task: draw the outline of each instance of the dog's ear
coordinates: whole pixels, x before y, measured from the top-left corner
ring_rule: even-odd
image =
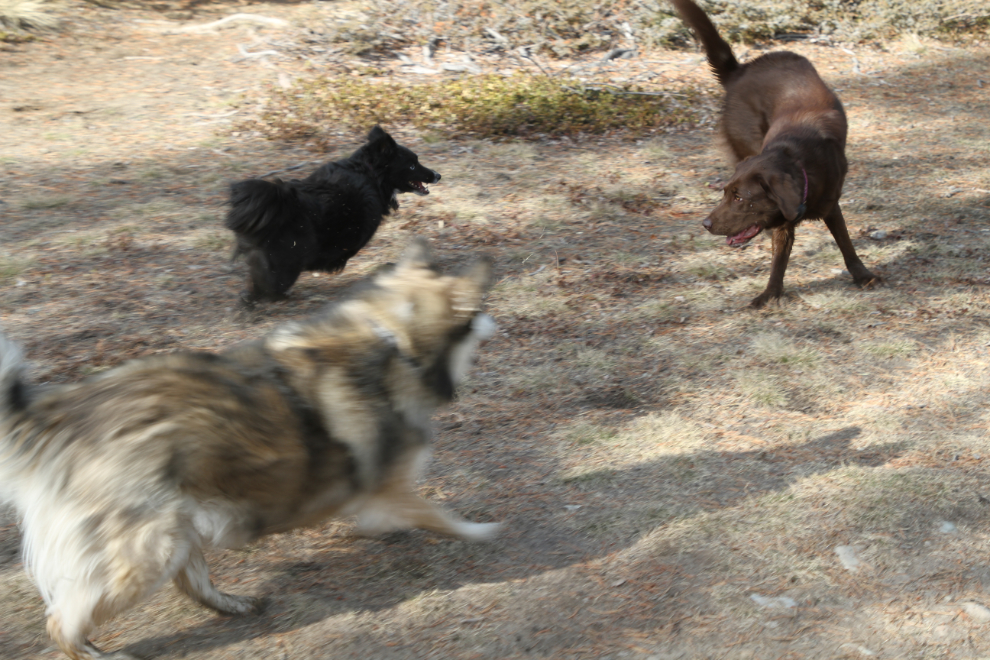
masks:
[[[492,283],[492,270],[493,270],[491,257],[484,256],[477,259],[472,263],[465,267],[458,275],[461,279],[467,280],[475,284],[480,289],[485,292]]]
[[[412,268],[427,268],[431,266],[432,262],[431,250],[429,244],[425,238],[417,237],[412,240],[403,253],[396,267],[397,269]]]
[[[493,274],[493,264],[491,258],[486,256],[482,256],[461,270],[458,274],[459,278],[468,282],[477,287],[479,291],[484,292],[490,287]]]
[[[450,289],[453,309],[458,316],[471,317],[481,309],[483,296],[491,284],[493,272],[492,262],[487,256],[478,259],[460,271],[452,283]]]
[[[375,125],[368,134],[368,143],[371,147],[374,154],[384,157],[391,157],[395,152],[397,148],[397,144],[393,138],[383,129],[379,125]]]
[[[792,222],[801,219],[805,212],[806,196],[803,179],[800,181],[787,172],[777,170],[763,177],[763,186],[769,197],[776,204],[787,221]]]

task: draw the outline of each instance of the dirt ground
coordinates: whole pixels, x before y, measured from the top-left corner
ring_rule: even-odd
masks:
[[[342,130],[336,152],[268,141],[234,127],[257,111],[267,90],[328,69],[360,75],[369,62],[311,45],[305,28],[356,12],[357,3],[199,4],[195,14],[100,8],[70,0],[61,11],[62,31],[25,44],[0,43],[0,326],[24,347],[39,381],[70,382],[129,358],[176,349],[220,349],[318,309],[378,265],[395,258],[411,235],[426,235],[448,269],[482,250],[495,256],[499,278],[487,304],[500,325],[458,402],[438,416],[435,462],[422,491],[475,521],[504,520],[507,531],[491,544],[467,544],[416,531],[375,540],[351,538],[347,521],[265,539],[245,549],[210,554],[215,580],[226,591],[267,596],[267,611],[252,618],[221,618],[181,598],[171,587],[99,631],[95,644],[151,658],[835,658],[990,658],[990,487],[987,482],[990,309],[990,43],[952,45],[912,37],[866,46],[797,42],[786,46],[809,57],[845,102],[850,121],[849,173],[842,203],[859,255],[888,285],[864,292],[853,286],[827,230],[817,221],[800,226],[782,303],[758,313],[745,307],[768,277],[769,240],[733,251],[699,226],[730,171],[711,119],[699,127],[632,140],[621,135],[527,142],[453,141],[387,126],[444,178],[426,198],[402,199],[402,208],[339,276],[304,275],[287,301],[244,312],[236,303],[244,275],[221,224],[229,182],[345,155],[362,137]],[[0,517],[0,658],[59,658],[44,632],[44,605],[19,563],[16,521],[10,512]],[[589,79],[694,82],[718,96],[698,52],[660,51],[602,63],[600,54],[572,64]],[[374,70],[406,78],[458,74],[419,72],[421,53],[374,60]],[[180,31],[237,12],[285,19],[288,27],[235,22],[211,31]],[[471,62],[485,72],[531,64],[479,52]],[[435,62],[463,62],[463,54],[440,50]],[[766,49],[752,46],[737,51],[750,58]]]

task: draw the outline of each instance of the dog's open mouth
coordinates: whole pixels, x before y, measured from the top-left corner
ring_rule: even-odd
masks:
[[[727,237],[726,244],[731,247],[738,247],[745,244],[762,231],[762,227],[757,224],[754,224],[745,230],[735,235]]]
[[[413,188],[413,192],[419,195],[428,195],[429,191],[428,187],[424,183],[417,181],[409,181],[409,185]]]

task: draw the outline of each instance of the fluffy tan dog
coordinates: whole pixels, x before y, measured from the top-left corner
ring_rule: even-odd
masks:
[[[14,503],[22,519],[25,562],[48,606],[48,633],[71,659],[127,656],[102,653],[86,640],[96,627],[151,595],[168,580],[196,601],[224,613],[246,613],[257,608],[255,599],[221,593],[212,585],[202,550],[209,546],[238,547],[262,536],[320,522],[331,516],[356,515],[363,534],[418,527],[474,541],[492,537],[499,525],[466,522],[417,496],[415,483],[428,456],[431,414],[453,397],[455,385],[464,377],[479,343],[494,332],[494,322],[481,311],[482,297],[490,282],[490,264],[483,259],[456,276],[443,276],[431,268],[426,243],[415,242],[395,267],[379,274],[347,300],[314,319],[281,327],[266,338],[216,354],[187,352],[137,360],[73,385],[39,388],[24,381],[18,349],[0,335],[0,498]]]

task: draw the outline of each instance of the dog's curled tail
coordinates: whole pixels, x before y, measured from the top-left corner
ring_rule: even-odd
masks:
[[[24,365],[22,354],[18,346],[11,341],[0,332],[0,418],[5,418],[22,411],[28,406],[28,386],[23,377]]]
[[[711,68],[720,84],[724,86],[733,72],[739,68],[739,64],[734,55],[729,44],[719,35],[714,25],[702,9],[691,0],[669,0],[681,16],[682,20],[694,31],[704,48]]]
[[[24,365],[20,348],[0,332],[0,503],[13,503],[17,501],[18,490],[15,484],[27,465],[23,453],[19,451],[18,434],[13,430],[17,422],[12,419],[27,408],[29,401],[29,386],[23,377]]]
[[[225,223],[226,227],[240,235],[263,241],[269,235],[277,231],[281,226],[305,213],[305,208],[294,191],[280,180],[272,182],[259,179],[250,179],[231,184],[230,207]]]

